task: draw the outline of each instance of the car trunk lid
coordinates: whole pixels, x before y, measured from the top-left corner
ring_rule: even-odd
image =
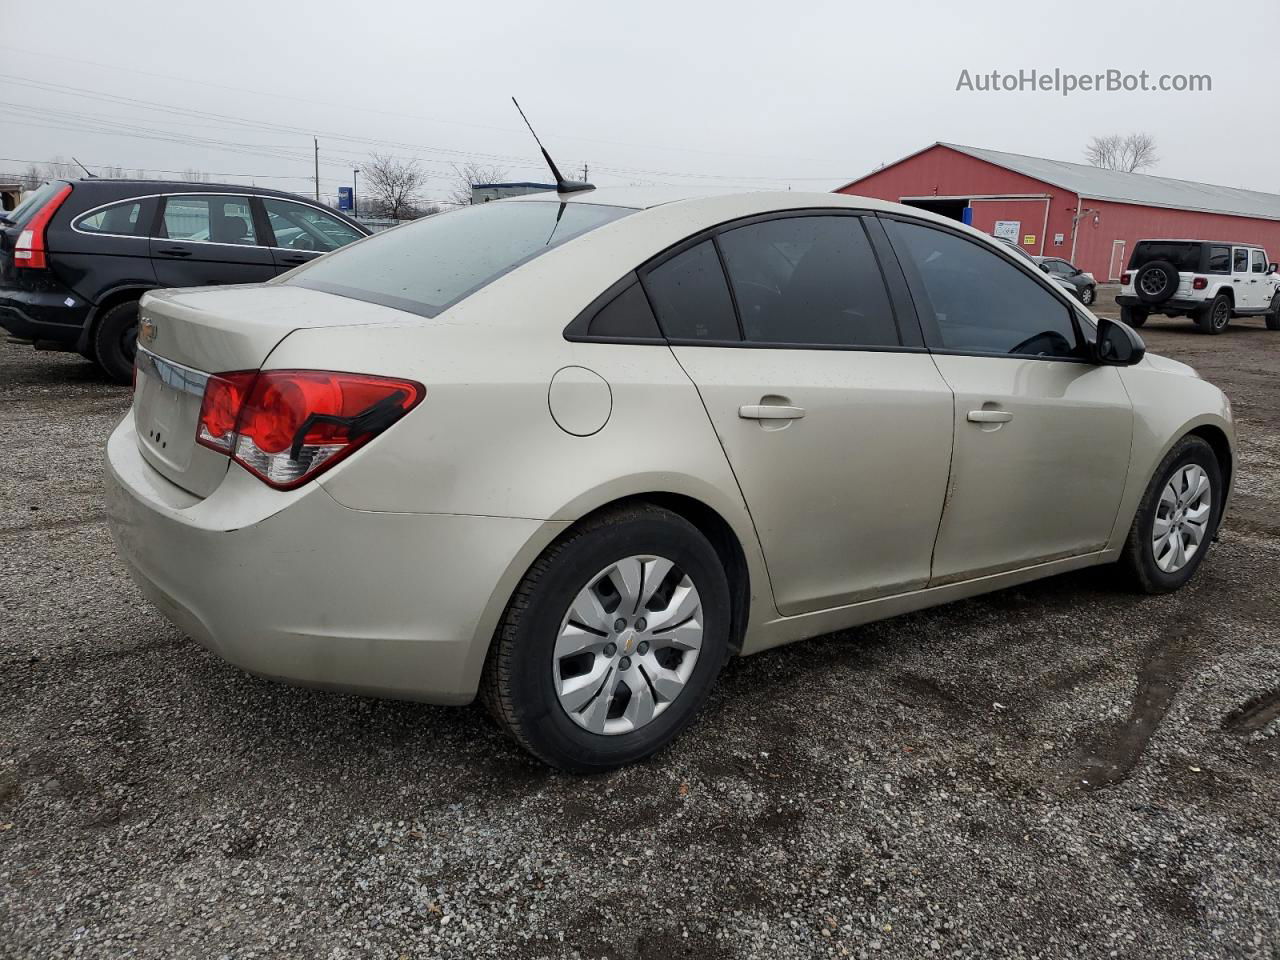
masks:
[[[147,461],[170,481],[201,498],[215,491],[226,475],[229,458],[196,442],[201,406],[210,375],[261,369],[274,348],[290,333],[299,329],[403,322],[410,318],[399,311],[293,286],[270,284],[154,291],[141,301],[133,409],[139,446]]]

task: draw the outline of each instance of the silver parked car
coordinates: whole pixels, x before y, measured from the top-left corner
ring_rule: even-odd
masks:
[[[166,616],[215,653],[258,674],[365,693],[461,705],[479,694],[521,745],[551,764],[580,771],[607,769],[655,753],[693,720],[727,658],[1081,567],[1115,562],[1144,591],[1177,589],[1201,564],[1222,518],[1236,468],[1229,401],[1188,366],[1148,354],[1133,330],[1093,316],[1036,268],[970,228],[911,208],[843,195],[782,193],[694,198],[604,189],[502,201],[430,218],[362,241],[261,286],[156,292],[143,299],[134,406],[109,439],[109,512],[115,540],[142,590]]]

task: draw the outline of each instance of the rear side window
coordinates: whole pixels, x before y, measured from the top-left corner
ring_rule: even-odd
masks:
[[[1194,242],[1164,241],[1141,241],[1135,247],[1129,265],[1129,270],[1136,270],[1147,263],[1157,260],[1165,260],[1171,262],[1179,272],[1197,272],[1200,268],[1201,244]]]
[[[129,236],[147,236],[149,225],[142,220],[142,201],[134,200],[115,204],[82,216],[73,223],[73,228],[83,233]]]
[[[570,240],[634,212],[633,209],[577,202],[522,201],[485,203],[422,219],[337,251],[293,272],[285,283],[388,306],[432,318],[507,273]]]
[[[1230,272],[1230,248],[1226,246],[1211,245],[1209,249],[1207,273],[1226,274]]]
[[[647,298],[638,281],[634,281],[625,289],[597,311],[588,324],[586,331],[588,336],[617,340],[662,340],[661,334]]]
[[[706,240],[665,261],[647,273],[644,283],[663,333],[671,340],[735,341],[740,338],[731,298],[719,257],[711,240]]]
[[[1067,358],[1078,356],[1078,339],[1068,308],[1032,277],[993,250],[987,250],[978,243],[938,229],[896,221],[885,222],[900,258],[917,274],[912,291],[918,308],[932,316],[943,349],[968,353]]]
[[[728,231],[718,237],[747,340],[767,343],[862,346],[899,345],[899,337],[884,282],[861,219],[853,216],[809,216],[769,220]]]
[[[208,242],[237,245],[255,245],[257,241],[248,197],[228,195],[188,196],[173,196],[166,198],[162,228],[167,239],[193,242]]]
[[[1242,248],[1233,248],[1233,272],[1238,273],[1247,273],[1249,270],[1249,250]]]

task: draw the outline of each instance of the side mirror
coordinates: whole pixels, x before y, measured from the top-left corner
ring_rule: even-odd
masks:
[[[1145,354],[1145,343],[1135,331],[1123,323],[1105,318],[1098,318],[1097,337],[1094,347],[1094,361],[1104,365],[1127,366],[1137,364]]]
[[[1042,271],[1046,273],[1050,272],[1047,264],[1042,263],[1038,265]]]
[[[1268,269],[1268,274],[1273,274],[1280,271],[1280,264],[1274,262],[1270,262]]]

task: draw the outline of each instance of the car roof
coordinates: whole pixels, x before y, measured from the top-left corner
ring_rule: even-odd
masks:
[[[1261,248],[1263,244],[1251,241],[1211,240],[1204,240],[1184,238],[1143,238],[1136,243],[1182,243],[1256,247]]]
[[[94,177],[68,180],[78,189],[84,187],[92,188],[96,185],[110,185],[116,187],[139,187],[145,192],[174,192],[189,193],[212,192],[220,193],[227,192],[266,196],[272,196],[311,203],[316,202],[311,198],[300,194],[264,187],[229,183],[176,180],[124,178],[106,178]]]

